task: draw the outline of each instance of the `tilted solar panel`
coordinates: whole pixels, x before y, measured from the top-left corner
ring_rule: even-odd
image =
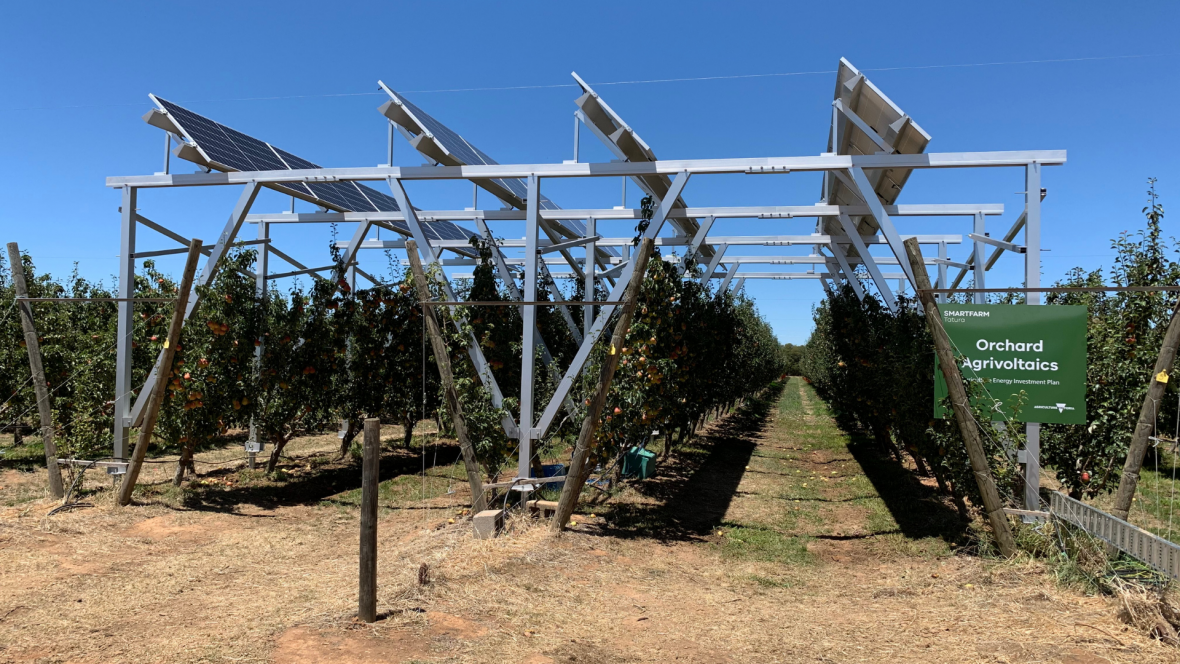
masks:
[[[411,144],[423,154],[433,160],[446,165],[494,165],[499,163],[451,129],[396,92],[381,84],[383,88],[390,96],[392,100],[381,107],[381,112],[413,135]],[[517,178],[495,178],[476,182],[484,189],[513,206],[523,210],[527,207],[528,188],[525,180]],[[572,220],[546,221],[545,226],[561,236],[571,239],[583,237],[586,231],[585,223]],[[543,210],[561,210],[560,206],[541,194],[538,206]],[[616,248],[597,248],[598,255],[616,257],[620,255]]]
[[[179,133],[199,154],[204,166],[223,171],[304,170],[322,168],[319,165],[186,109],[176,104],[152,95],[151,97],[172,122],[167,129]],[[269,184],[270,188],[340,212],[379,212],[400,210],[395,198],[371,187],[351,181]],[[449,221],[436,221],[422,225],[430,239],[467,240],[476,234]],[[406,235],[412,234],[405,221],[388,222],[396,230]],[[187,158],[190,152],[178,152],[179,156]]]
[[[619,158],[631,162],[648,162],[658,160],[653,151],[625,121],[574,71],[573,77],[583,92],[575,102],[585,117],[587,123]],[[643,191],[658,201],[663,199],[671,188],[672,180],[666,175],[651,175],[630,178]],[[668,220],[677,234],[692,237],[699,229],[699,223],[694,218]],[[701,244],[699,253],[706,258],[713,256],[714,250],[711,245]],[[679,196],[674,207],[688,207],[683,199]]]
[[[848,113],[838,113],[836,125],[831,128],[830,144],[835,154],[848,155],[874,154],[889,150],[901,154],[921,154],[932,138],[846,59],[841,58],[838,70],[834,98]],[[908,169],[877,169],[865,171],[879,201],[886,205],[894,204],[912,171]],[[850,205],[863,205],[859,196],[837,177],[825,177],[823,197],[829,204]],[[870,235],[878,232],[878,226],[873,216],[853,217],[853,222],[862,234]],[[834,219],[820,224],[818,230],[825,233],[843,234],[842,227]],[[876,136],[872,137],[848,117],[855,114]],[[885,151],[879,141],[890,149]]]

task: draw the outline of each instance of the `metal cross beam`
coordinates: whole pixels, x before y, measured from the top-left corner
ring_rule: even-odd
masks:
[[[140,176],[113,176],[107,178],[107,186],[114,188],[126,186],[141,188],[188,186],[214,186],[295,182],[407,180],[436,180],[545,177],[555,178],[607,177],[690,174],[758,173],[770,169],[784,173],[792,171],[827,171],[861,169],[906,169],[1026,166],[1035,163],[1045,166],[1065,164],[1066,151],[1043,151],[974,152],[874,155],[846,155],[824,154],[815,156],[682,160],[665,160],[650,162],[439,166],[435,167],[351,167],[296,170],[220,172]],[[865,201],[871,208],[875,201]]]

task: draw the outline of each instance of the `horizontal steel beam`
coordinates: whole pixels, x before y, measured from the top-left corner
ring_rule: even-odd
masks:
[[[825,265],[829,261],[833,260],[832,257],[812,254],[813,255],[793,256],[725,256],[722,262],[726,264],[739,264],[787,265],[798,264],[802,265],[813,264]],[[897,258],[874,257],[874,262],[879,265],[898,265]],[[864,263],[862,258],[849,256],[846,261],[852,265]],[[939,259],[925,256],[924,262],[928,265],[936,265]]]
[[[766,280],[801,280],[828,278],[835,278],[832,274],[825,272],[737,272],[739,278]],[[576,274],[569,272],[552,273],[553,279],[566,279],[579,278]],[[449,276],[453,280],[470,280],[474,278],[473,273],[457,273]],[[882,276],[887,279],[906,279],[905,273],[886,273]],[[725,279],[729,273],[715,272],[711,277],[715,279]]]
[[[796,171],[829,171],[853,169],[915,169],[938,168],[1014,167],[1037,163],[1044,165],[1060,165],[1066,162],[1066,150],[1047,150],[873,155],[847,155],[825,154],[815,156],[654,161],[646,162],[443,166],[431,167],[394,167],[390,166],[294,170],[107,177],[107,186],[117,188],[126,186],[141,187],[211,186],[256,183],[359,181],[381,181],[393,178],[403,181],[416,180],[473,180],[538,177],[551,178],[578,177],[610,177],[656,175],[745,173],[754,169],[769,169],[781,172]]]
[[[828,244],[851,244],[851,239],[846,236],[835,236],[823,234],[805,235],[737,236],[710,236],[707,241],[711,244],[728,244],[742,246],[782,246]],[[920,244],[962,244],[963,235],[910,235],[902,234],[902,239],[917,238]],[[401,240],[365,240],[359,249],[404,249],[406,243]],[[655,237],[655,246],[688,246],[691,242],[691,238],[681,237]],[[633,244],[633,238],[623,237],[621,238],[604,238],[596,241],[597,246],[629,246]],[[436,248],[470,247],[469,241],[461,240],[435,240],[430,244]],[[522,248],[526,242],[522,239],[506,239],[499,245],[503,248]],[[862,236],[862,240],[866,245],[887,244],[887,240],[880,236]],[[537,241],[540,248],[553,244],[547,239],[542,239]],[[344,250],[348,247],[348,241],[338,241],[335,246]]]
[[[576,247],[601,240],[601,236],[596,235],[554,244],[550,244],[546,246],[540,246],[537,251],[538,254],[550,253],[564,250],[565,249]]]
[[[155,250],[133,253],[132,258],[138,259],[162,256],[171,255],[184,254],[188,252],[189,248],[175,248],[177,249],[159,250]],[[230,246],[234,248],[265,243],[269,243],[271,239],[260,239],[247,241],[235,242]],[[210,252],[201,252],[207,254]]]
[[[833,216],[843,213],[853,216],[869,215],[868,206],[807,205],[799,206],[693,207],[672,209],[668,218],[700,218],[711,216],[718,218],[805,218],[824,216]],[[246,223],[344,223],[355,222],[404,221],[402,212],[364,212],[262,213],[250,215]],[[973,216],[979,212],[987,216],[1003,215],[1003,204],[913,204],[884,206],[890,216]],[[519,221],[525,218],[525,210],[434,210],[418,212],[420,221],[459,221],[481,219],[488,221]],[[564,210],[540,210],[541,219],[555,221],[593,218],[600,220],[637,220],[642,218],[642,211],[637,209],[568,209]]]

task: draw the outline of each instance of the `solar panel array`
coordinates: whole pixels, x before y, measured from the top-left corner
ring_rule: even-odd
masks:
[[[448,154],[452,163],[446,165],[493,165],[499,163],[455,132],[401,95],[385,87],[387,92],[408,111],[409,118],[419,126],[404,127],[415,134],[428,133]],[[486,189],[517,207],[525,209],[527,201],[527,180],[514,178],[489,179]],[[548,221],[551,226],[556,226],[570,238],[584,237],[588,227],[579,220]],[[543,210],[561,210],[560,206],[541,194],[538,206]],[[618,250],[611,247],[606,247],[596,250],[602,254],[614,257],[621,256]]]
[[[499,165],[496,161],[445,125],[400,95],[397,98],[420,124],[419,129],[426,131],[449,153],[454,157],[456,163],[447,165]],[[527,198],[527,183],[524,179],[510,178],[497,178],[489,181],[506,190],[517,199],[510,202],[523,206]],[[543,195],[540,198],[540,208],[544,210],[557,210],[561,208]]]
[[[187,140],[193,144],[209,162],[210,167],[225,171],[318,170],[321,166],[153,95],[152,99],[168,114]],[[341,212],[370,212],[399,211],[399,206],[394,198],[371,187],[351,181],[336,182],[288,183],[266,185],[279,190]],[[446,221],[423,222],[423,229],[432,240],[466,240],[473,236],[473,232]],[[390,223],[399,232],[410,235],[409,225],[400,221],[394,221]]]

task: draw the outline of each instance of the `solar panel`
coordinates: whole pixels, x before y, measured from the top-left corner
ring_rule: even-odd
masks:
[[[932,138],[878,88],[845,59],[841,58],[838,70],[834,99],[865,122],[881,140],[899,154],[921,154]],[[874,154],[882,151],[882,146],[853,122],[838,113],[836,126],[831,131],[839,133],[830,139],[834,153],[844,155]],[[879,200],[887,206],[895,203],[910,174],[911,169],[878,169],[865,172]],[[863,205],[861,198],[836,177],[825,177],[823,197],[829,204],[850,205]],[[872,215],[852,218],[862,235],[872,235],[878,231],[878,225]],[[819,231],[843,235],[843,229],[836,220],[829,220],[820,225]]]
[[[499,163],[458,134],[411,102],[382,83],[382,87],[390,96],[392,100],[381,107],[382,113],[414,135],[413,143],[418,150],[428,157],[445,165],[494,165]],[[527,208],[528,189],[526,180],[517,178],[498,178],[477,182],[480,186],[499,198],[520,209]],[[558,230],[569,239],[585,236],[586,226],[580,222],[563,220],[559,222],[547,222],[547,226]],[[561,210],[560,206],[541,194],[538,207],[543,210]],[[620,256],[615,248],[599,248],[598,252],[610,256]]]
[[[575,73],[571,73],[582,90],[582,94],[575,102],[585,116],[586,120],[608,144],[618,157],[630,162],[649,162],[658,160],[653,151],[625,121],[583,80]],[[672,180],[666,175],[635,176],[631,178],[644,192],[661,201],[671,188]],[[696,219],[669,219],[669,223],[678,234],[692,237],[700,227]],[[711,257],[714,250],[710,245],[702,244],[699,251],[702,256]],[[688,207],[681,197],[676,200],[676,207]]]
[[[169,117],[177,130],[203,157],[209,167],[224,171],[304,170],[322,168],[316,164],[163,99],[152,95],[151,97]],[[344,212],[379,212],[400,210],[395,198],[363,184],[349,181],[304,183],[298,182],[265,185],[284,193],[288,193],[322,206]],[[466,240],[477,234],[448,221],[436,221],[423,224],[424,231],[430,239]],[[406,235],[412,235],[408,224],[401,221],[393,221],[388,225]]]

